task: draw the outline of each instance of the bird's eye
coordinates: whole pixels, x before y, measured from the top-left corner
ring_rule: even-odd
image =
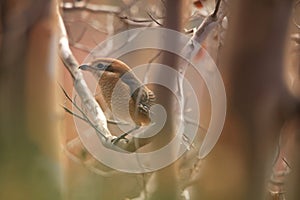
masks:
[[[95,66],[99,69],[103,70],[107,67],[102,63],[99,63]]]

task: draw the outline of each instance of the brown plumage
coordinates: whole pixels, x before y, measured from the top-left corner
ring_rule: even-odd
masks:
[[[103,107],[108,106],[112,112],[114,116],[122,120],[128,121],[132,120],[138,126],[146,125],[150,123],[150,119],[149,115],[151,104],[152,106],[155,100],[155,96],[152,91],[141,83],[133,72],[126,64],[119,60],[110,58],[100,58],[96,59],[90,63],[81,65],[79,69],[90,71],[98,81],[98,84],[100,88],[99,94],[95,96],[96,99],[102,108],[106,109]],[[106,105],[103,104],[102,97],[105,101]],[[130,116],[127,114],[130,113]]]

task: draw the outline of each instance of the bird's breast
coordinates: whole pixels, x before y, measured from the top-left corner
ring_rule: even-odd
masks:
[[[130,87],[119,78],[119,77],[112,74],[103,74],[99,80],[99,86],[97,93],[103,97],[97,96],[96,95],[96,99],[104,110],[108,107],[110,110],[114,118],[128,122],[134,123],[139,125],[146,124],[150,123],[149,114],[140,112],[139,111],[135,99],[133,99],[131,94]],[[101,98],[103,98],[105,102],[101,101]]]

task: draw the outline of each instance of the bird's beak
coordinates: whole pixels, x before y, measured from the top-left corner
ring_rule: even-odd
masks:
[[[91,68],[89,64],[83,64],[79,66],[79,69],[84,70],[88,70],[86,69]]]

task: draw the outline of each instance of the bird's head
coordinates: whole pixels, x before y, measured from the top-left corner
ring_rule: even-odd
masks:
[[[98,58],[89,63],[83,64],[79,66],[79,69],[89,71],[95,75],[101,75],[105,72],[117,74],[120,77],[124,74],[130,70],[130,69],[126,64],[119,60],[111,58]]]
[[[139,80],[135,75],[133,72],[126,64],[119,60],[111,58],[98,58],[91,62],[92,63],[82,64],[79,68],[79,69],[89,71],[95,76],[100,79],[102,76],[109,77],[113,77],[117,76],[119,78],[130,87],[131,90],[134,91],[138,88],[142,86],[141,82]]]

